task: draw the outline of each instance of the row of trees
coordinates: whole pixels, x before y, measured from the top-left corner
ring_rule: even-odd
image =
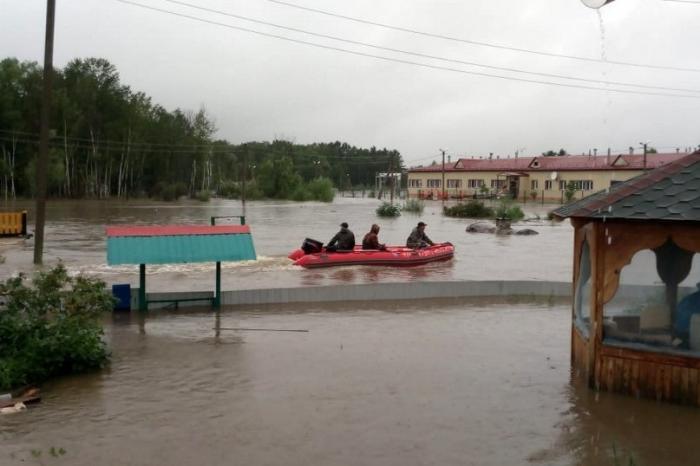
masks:
[[[150,97],[121,83],[117,69],[104,58],[74,59],[62,69],[55,69],[51,122],[49,178],[49,195],[58,197],[91,198],[193,194],[217,191],[239,192],[245,182],[254,192],[267,197],[303,197],[299,188],[318,178],[326,178],[339,189],[373,185],[376,172],[402,168],[401,156],[397,151],[377,148],[363,149],[339,142],[303,145],[281,140],[236,144],[213,138],[217,127],[203,108],[198,111],[168,110],[152,101]],[[0,60],[0,194],[6,197],[31,196],[34,189],[35,162],[38,146],[42,69],[36,62],[21,62],[13,58]]]

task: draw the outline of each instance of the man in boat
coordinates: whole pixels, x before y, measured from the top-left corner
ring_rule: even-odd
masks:
[[[340,250],[353,251],[355,244],[355,237],[352,231],[350,231],[346,222],[340,224],[341,230],[334,236],[326,246],[326,250],[331,252]]]
[[[412,231],[410,235],[407,239],[406,245],[407,247],[416,249],[419,248],[424,248],[435,244],[425,233],[426,224],[421,221],[417,225]]]
[[[362,249],[369,250],[385,250],[386,248],[385,244],[380,244],[378,240],[378,235],[380,228],[377,224],[372,224],[370,231],[364,237],[362,243]]]

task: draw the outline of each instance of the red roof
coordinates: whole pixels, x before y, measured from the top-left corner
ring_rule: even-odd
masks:
[[[445,165],[445,172],[498,171],[573,171],[596,170],[641,170],[644,166],[644,156],[640,154],[626,155],[598,156],[574,156],[530,157],[491,159],[479,159],[461,158],[455,164]],[[653,169],[678,160],[688,155],[684,153],[673,153],[671,154],[647,154],[647,169]],[[441,165],[434,165],[426,167],[422,167],[410,169],[409,172],[442,172]]]
[[[217,226],[195,225],[163,225],[161,226],[106,226],[106,232],[108,237],[143,236],[181,236],[204,235],[219,235],[242,234],[250,234],[250,229],[248,225],[223,225]]]

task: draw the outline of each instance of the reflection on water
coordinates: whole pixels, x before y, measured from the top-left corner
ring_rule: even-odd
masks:
[[[44,401],[23,414],[0,417],[0,464],[11,466],[22,464],[90,465],[101,464],[162,465],[182,464],[381,465],[432,464],[449,465],[611,465],[614,444],[624,465],[631,455],[637,465],[696,464],[695,444],[700,431],[700,417],[695,409],[589,391],[569,370],[570,306],[564,303],[445,299],[407,302],[324,305],[265,306],[218,313],[185,311],[142,314],[114,314],[105,323],[113,357],[110,367],[99,373],[61,379],[46,385]],[[64,458],[32,458],[31,449],[47,452],[53,446],[67,450]],[[309,333],[233,331],[229,328],[306,329]],[[355,280],[365,274],[358,268]]]
[[[287,287],[383,281],[495,279],[560,281],[570,276],[572,229],[568,223],[554,225],[539,221],[527,225],[541,234],[533,237],[468,234],[464,231],[470,220],[446,218],[440,212],[440,203],[429,203],[420,218],[407,213],[396,219],[378,219],[374,212],[379,200],[339,198],[332,204],[280,202],[248,202],[246,210],[247,221],[251,226],[259,260],[238,263],[223,263],[223,289]],[[48,203],[44,261],[51,264],[61,259],[71,272],[94,274],[109,282],[138,284],[138,266],[107,267],[104,226],[110,224],[208,224],[211,216],[236,215],[242,212],[238,201],[215,200],[209,203],[186,201],[175,203],[161,203],[150,201],[64,201]],[[352,267],[306,270],[293,266],[286,256],[308,236],[327,242],[335,233],[341,221],[348,221],[359,239],[373,222],[381,224],[381,241],[391,244],[404,244],[407,236],[419,219],[429,223],[427,233],[435,242],[450,241],[456,246],[455,260],[408,268],[380,268]],[[214,264],[174,264],[148,267],[148,283],[150,291],[180,291],[211,290],[213,286]],[[7,258],[0,270],[0,280],[17,271],[32,271],[33,240],[0,239],[0,253]],[[531,214],[543,215],[551,206],[526,206]],[[28,208],[31,216],[33,206],[20,204],[20,208]]]

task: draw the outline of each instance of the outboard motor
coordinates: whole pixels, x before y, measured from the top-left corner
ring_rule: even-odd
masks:
[[[319,241],[310,238],[306,238],[302,244],[301,248],[305,254],[309,254],[318,253],[322,251],[323,243]]]

